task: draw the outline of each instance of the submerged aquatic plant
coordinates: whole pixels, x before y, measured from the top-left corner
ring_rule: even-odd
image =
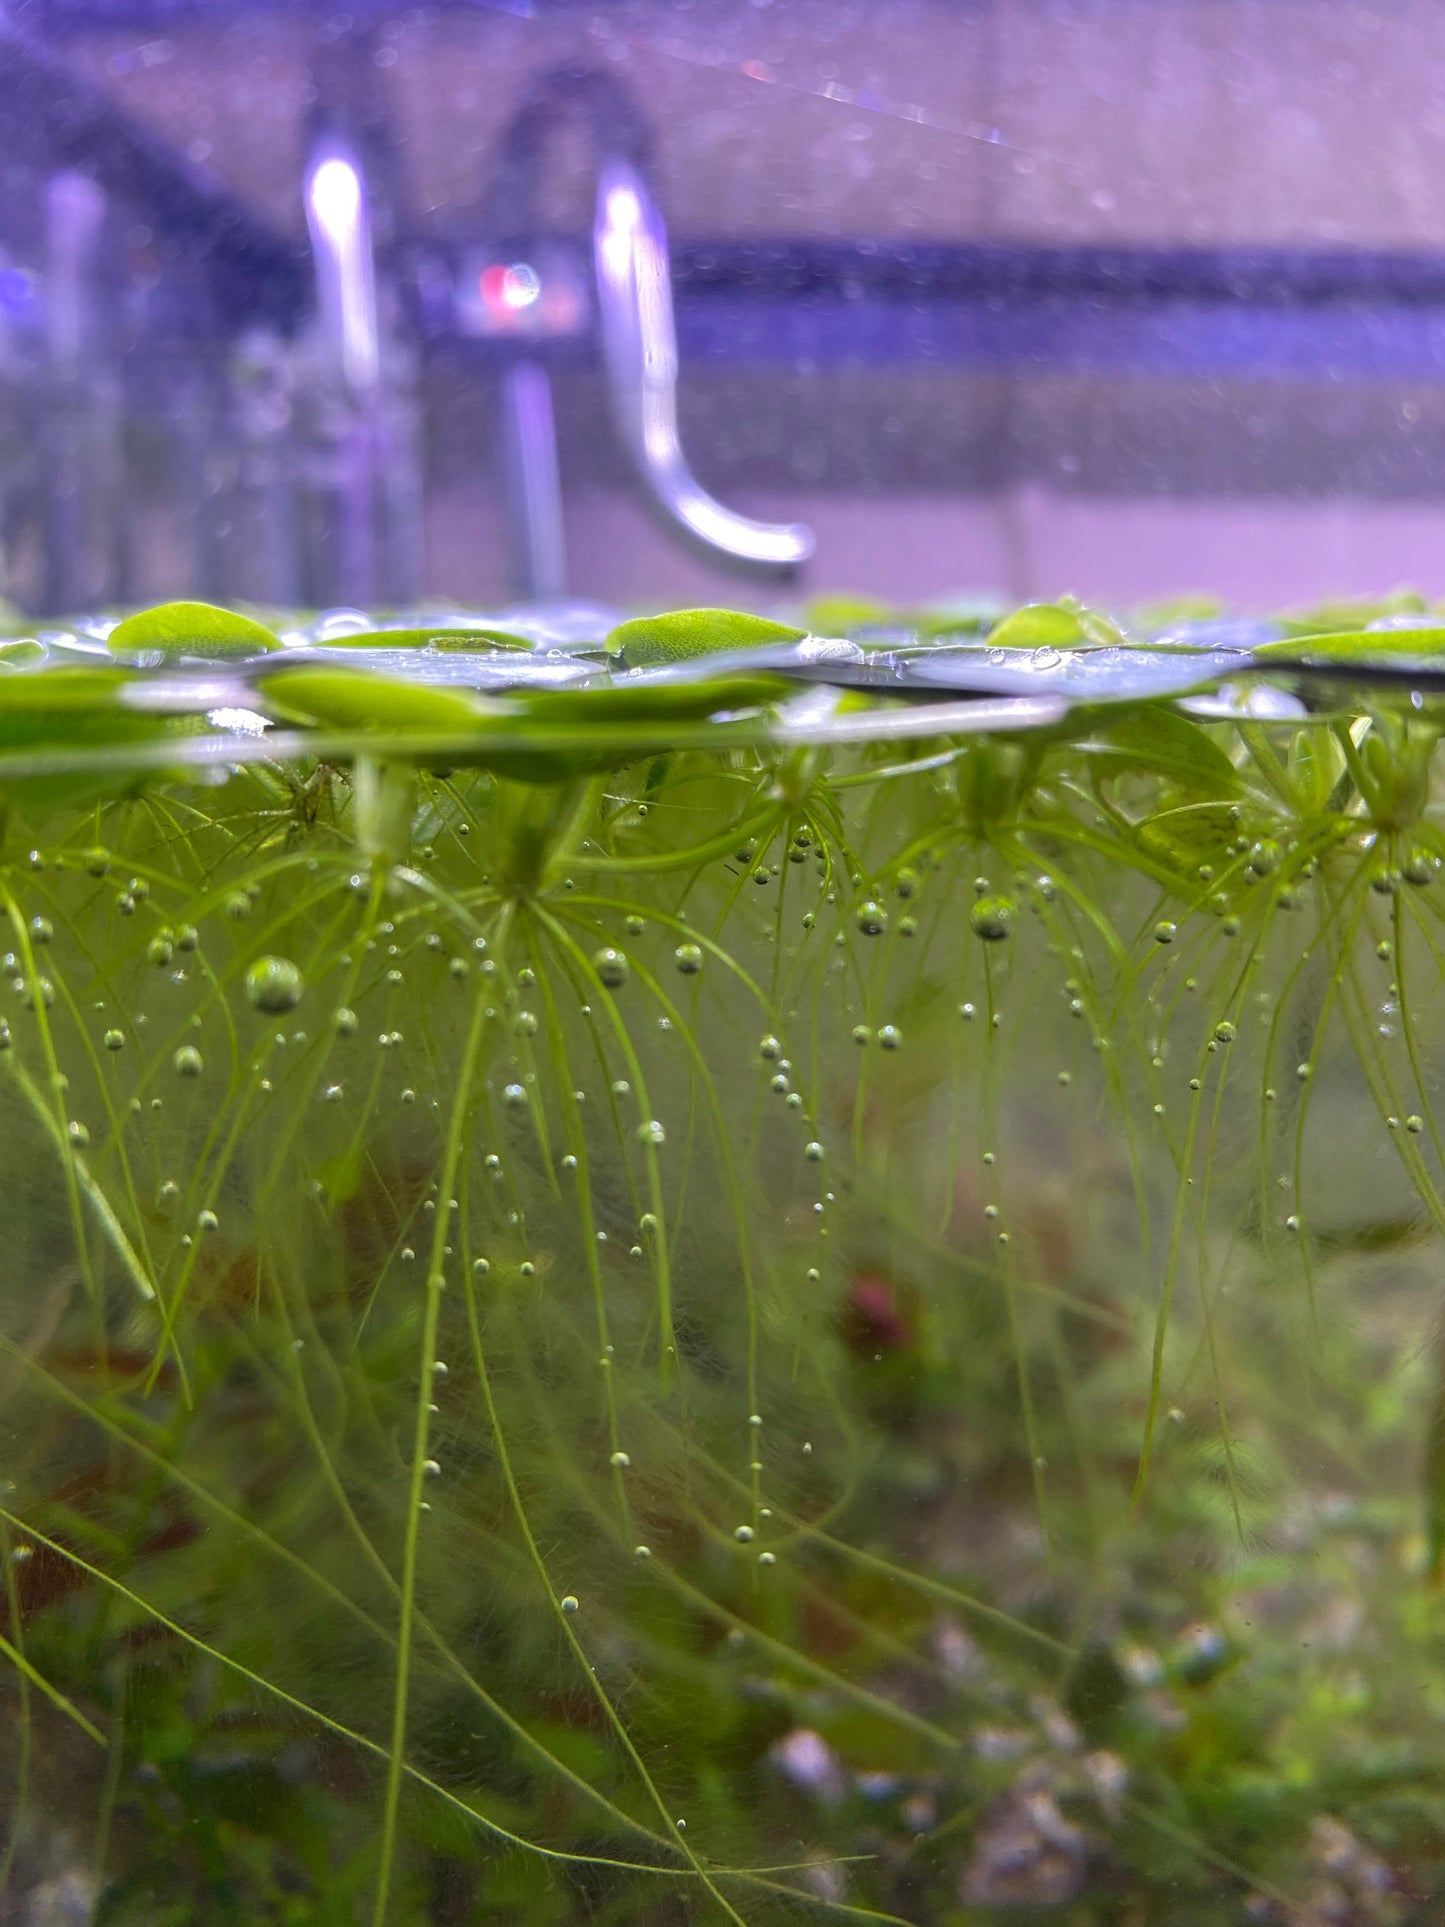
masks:
[[[1148,642],[1070,604],[1015,612],[985,634],[879,623],[839,639],[706,611],[579,635],[457,616],[337,639],[176,607],[45,643],[0,672],[0,909],[7,927],[0,1057],[5,1718],[3,1893],[67,1874],[91,1882],[104,1921],[972,1920],[1016,1904],[1069,1904],[1077,1922],[1397,1917],[1441,1891],[1440,1574],[1445,1564],[1445,1408],[1432,1353],[1445,1176],[1434,1096],[1444,962],[1437,630],[1369,629],[1369,610],[1226,634],[1178,625]]]

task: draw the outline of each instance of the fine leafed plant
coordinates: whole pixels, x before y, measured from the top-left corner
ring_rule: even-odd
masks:
[[[1203,626],[1140,644],[1093,612],[1064,605],[831,638],[710,610],[648,620],[566,650],[459,618],[301,648],[251,619],[179,604],[122,623],[109,651],[15,641],[0,666],[0,1007],[0,1526],[5,1713],[0,1896],[79,1886],[103,1922],[983,1920],[1022,1904],[1080,1922],[1432,1918],[1445,1820],[1438,1706],[1445,1534],[1445,1408],[1434,1356],[1445,1159],[1434,1101],[1442,1028],[1445,836],[1431,795],[1442,717],[1428,611],[1323,611],[1243,641]]]

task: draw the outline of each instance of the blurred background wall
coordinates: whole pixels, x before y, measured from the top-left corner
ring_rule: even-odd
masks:
[[[394,7],[16,0],[7,17],[25,51],[61,69],[279,250],[236,270],[262,282],[286,259],[298,280],[271,326],[283,345],[305,332],[309,267],[302,184],[318,111],[347,119],[384,189],[376,252],[406,359],[420,482],[420,587],[430,594],[495,604],[514,588],[495,356],[449,313],[457,278],[499,232],[498,147],[530,80],[560,64],[605,70],[637,103],[673,252],[683,440],[702,482],[730,505],[817,531],[802,586],[901,598],[982,589],[1012,598],[1069,590],[1119,603],[1197,588],[1246,605],[1445,578],[1445,8],[1418,0],[634,0]],[[738,581],[664,528],[644,504],[612,422],[595,343],[583,334],[550,352],[571,591],[616,602],[775,599],[782,584]],[[237,433],[224,390],[172,355],[168,365],[195,389],[189,467],[127,416],[116,483],[138,504],[119,589],[130,600],[199,587],[255,595],[228,466]],[[550,144],[539,190],[539,229],[586,246],[594,157],[574,126]],[[152,250],[165,219],[148,206],[125,211],[130,254]],[[14,595],[45,599],[23,531],[11,542]],[[278,378],[278,407],[304,410],[305,360]],[[2,79],[23,120],[29,70]],[[217,357],[232,352],[223,315],[207,327]]]

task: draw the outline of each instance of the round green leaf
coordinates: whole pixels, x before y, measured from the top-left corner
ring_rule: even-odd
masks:
[[[108,637],[111,652],[126,659],[156,651],[166,657],[185,656],[209,659],[251,658],[283,647],[274,632],[250,618],[203,602],[180,601],[163,604],[124,619]]]
[[[688,661],[708,654],[772,644],[789,643],[803,639],[805,631],[755,615],[723,609],[702,608],[678,611],[654,617],[638,618],[619,625],[605,639],[609,654],[623,656],[629,667],[660,666]]]

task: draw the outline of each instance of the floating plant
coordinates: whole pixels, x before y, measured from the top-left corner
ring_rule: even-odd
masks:
[[[1445,1393],[1434,1348],[1445,1192],[1436,1072],[1445,1037],[1445,832],[1437,801],[1444,632],[1424,609],[1330,610],[1251,625],[1167,614],[1128,627],[1067,601],[1012,612],[819,606],[804,627],[707,610],[619,622],[602,610],[337,614],[288,627],[185,603],[0,651],[0,1178],[4,1718],[0,1895],[36,1889],[48,1854],[68,1853],[106,1921],[979,1921],[1019,1904],[1082,1923],[1429,1919],[1442,1890],[1445,1754],[1437,1708],[1445,1568]]]

